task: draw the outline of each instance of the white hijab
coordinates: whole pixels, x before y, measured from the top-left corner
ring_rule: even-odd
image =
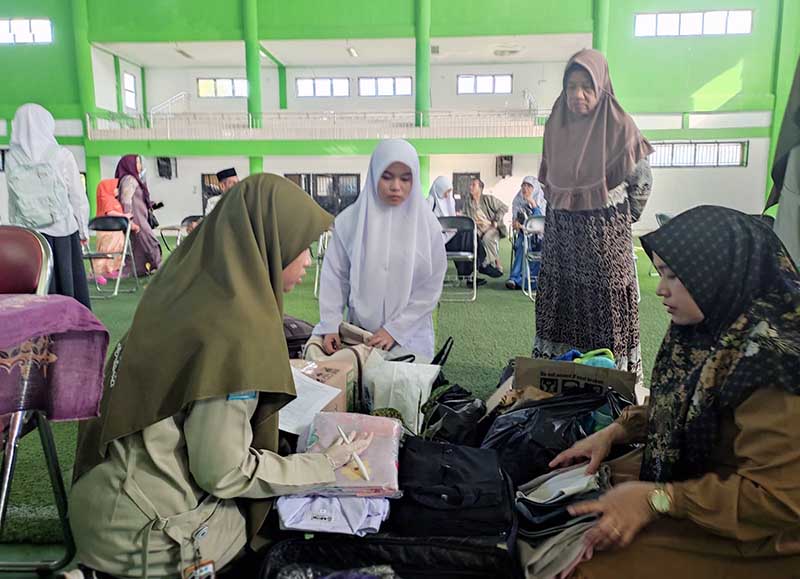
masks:
[[[12,121],[12,128],[10,144],[20,148],[32,162],[39,161],[50,147],[57,144],[55,137],[55,122],[51,113],[38,104],[28,103],[18,108]]]
[[[369,330],[374,332],[405,309],[410,300],[415,276],[428,278],[433,274],[432,253],[434,240],[441,240],[441,227],[422,195],[418,155],[413,146],[405,140],[393,139],[380,142],[372,154],[365,184],[356,202],[341,213],[335,220],[335,232],[340,238],[350,260],[350,290],[351,320]],[[400,206],[389,206],[379,198],[378,184],[383,172],[394,162],[400,162],[408,166],[412,173],[412,185],[409,198]]]
[[[434,181],[430,189],[428,198],[432,208],[436,217],[448,217],[456,215],[456,208],[454,196],[452,190],[452,184],[451,179],[445,176],[439,176]],[[450,195],[445,199],[444,193],[451,189]]]
[[[523,183],[529,183],[533,188],[533,198],[543,215],[546,214],[546,207],[547,203],[545,199],[543,189],[537,177],[533,176],[527,176],[523,179]],[[518,204],[521,205],[526,203],[523,195],[522,188],[520,188],[513,202],[512,208]]]

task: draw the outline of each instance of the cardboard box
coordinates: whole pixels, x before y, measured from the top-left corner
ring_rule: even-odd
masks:
[[[513,388],[522,388],[533,386],[550,393],[557,394],[571,390],[604,392],[606,388],[610,387],[622,396],[635,403],[635,389],[636,377],[634,373],[620,371],[615,369],[593,367],[570,362],[525,358],[516,358]]]
[[[353,410],[355,402],[355,372],[352,364],[344,361],[320,361],[316,362],[301,360],[289,360],[292,366],[311,378],[321,383],[340,389],[340,394],[323,409],[324,411],[337,412],[347,412]]]

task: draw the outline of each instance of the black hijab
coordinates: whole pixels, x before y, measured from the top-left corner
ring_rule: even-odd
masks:
[[[655,252],[678,277],[703,312],[705,320],[696,326],[670,326],[654,365],[649,411],[649,430],[641,474],[642,480],[665,482],[697,477],[711,469],[710,458],[718,441],[720,416],[724,409],[734,410],[759,387],[777,387],[800,395],[800,278],[795,265],[766,221],[731,209],[713,206],[701,206],[677,216],[655,232],[642,238],[642,245],[650,256]]]

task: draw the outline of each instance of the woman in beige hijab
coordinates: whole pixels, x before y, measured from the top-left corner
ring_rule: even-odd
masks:
[[[247,179],[226,194],[215,211],[177,249],[149,285],[134,316],[132,326],[116,348],[108,364],[100,418],[81,426],[69,511],[80,562],[89,569],[117,577],[181,577],[200,562],[211,561],[218,571],[234,560],[259,533],[274,496],[305,492],[334,481],[334,470],[349,462],[353,452],[362,452],[371,440],[360,436],[351,444],[336,444],[321,454],[277,455],[278,410],[296,397],[282,324],[283,294],[297,285],[311,261],[307,247],[330,225],[332,218],[295,185],[280,176],[260,174]]]

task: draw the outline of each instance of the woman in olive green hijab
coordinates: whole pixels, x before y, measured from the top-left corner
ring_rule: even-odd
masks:
[[[81,426],[70,505],[71,521],[81,563],[90,569],[118,577],[178,577],[202,561],[212,561],[218,571],[234,559],[260,530],[274,496],[305,492],[334,481],[334,471],[368,446],[371,439],[361,436],[351,445],[338,443],[321,454],[277,456],[277,411],[295,397],[282,321],[283,296],[299,282],[311,262],[308,248],[333,220],[303,191],[280,176],[262,174],[248,178],[228,192],[214,212],[183,242],[150,283],[135,313],[131,327],[116,348],[108,364],[100,418]]]

